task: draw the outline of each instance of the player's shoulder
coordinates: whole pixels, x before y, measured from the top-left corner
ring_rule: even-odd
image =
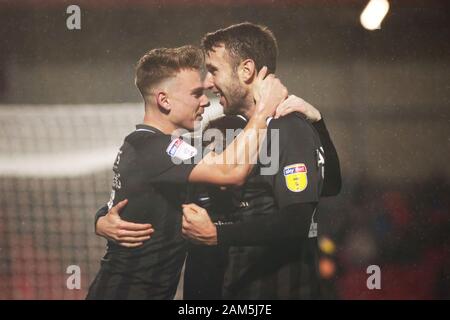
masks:
[[[125,141],[132,146],[137,149],[144,148],[161,148],[166,147],[170,144],[171,140],[171,136],[148,130],[141,130],[137,129],[126,136]]]
[[[311,125],[306,119],[304,115],[298,112],[294,112],[282,117],[276,119],[272,119],[267,127],[270,129],[285,129],[291,132],[306,130],[311,130]]]
[[[291,113],[287,115],[276,119],[274,119],[270,122],[268,127],[269,131],[272,129],[278,130],[278,134],[279,140],[283,145],[289,145],[293,143],[299,144],[300,142],[304,145],[313,145],[318,143],[318,136],[316,131],[310,123],[306,119],[303,114],[299,113]]]

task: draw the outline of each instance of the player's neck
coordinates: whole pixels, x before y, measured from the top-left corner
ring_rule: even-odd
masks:
[[[241,113],[244,116],[248,119],[250,119],[253,115],[256,109],[256,107],[254,99],[253,88],[251,88],[247,93],[244,99],[243,100],[243,105]]]
[[[256,107],[254,103],[252,104],[250,105],[252,106],[250,106],[245,110],[243,115],[248,119],[250,119],[253,115],[256,109]]]
[[[171,123],[171,122],[164,118],[159,114],[154,112],[151,111],[153,110],[149,110],[145,112],[143,123],[145,124],[153,127],[164,133],[169,135],[173,133],[173,132],[178,128]]]

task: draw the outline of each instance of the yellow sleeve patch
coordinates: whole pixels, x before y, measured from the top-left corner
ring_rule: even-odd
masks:
[[[283,168],[283,172],[285,179],[286,185],[289,190],[293,192],[300,192],[306,189],[308,183],[307,174],[307,166],[303,163],[298,163],[287,166]]]

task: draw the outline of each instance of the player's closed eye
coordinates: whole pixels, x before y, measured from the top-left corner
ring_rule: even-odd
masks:
[[[202,89],[197,89],[199,90],[194,90],[192,93],[193,96],[197,99],[201,98],[204,94],[204,90]]]
[[[207,69],[209,73],[213,76],[217,73],[218,69],[215,67],[211,66],[207,66]]]

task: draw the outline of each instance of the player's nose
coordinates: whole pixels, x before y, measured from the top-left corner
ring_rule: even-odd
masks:
[[[201,107],[206,108],[210,106],[210,102],[208,98],[204,93],[201,98],[200,105]]]
[[[208,72],[205,77],[203,85],[206,90],[212,90],[214,86],[214,83],[212,74],[209,72]]]

